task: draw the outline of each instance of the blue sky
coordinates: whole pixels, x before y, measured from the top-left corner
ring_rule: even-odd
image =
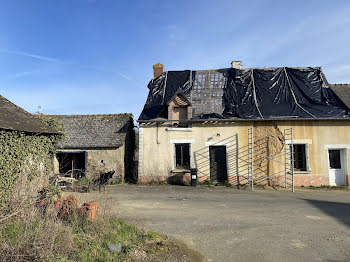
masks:
[[[321,66],[330,83],[350,83],[350,0],[315,1],[311,0],[277,1],[259,0],[241,1],[227,0],[205,1],[168,1],[64,0],[1,0],[0,5],[0,94],[32,113],[40,106],[43,113],[52,114],[97,114],[131,112],[137,119],[148,95],[147,84],[152,77],[152,64],[162,62],[167,70],[204,69],[229,67],[232,60],[242,60],[245,67],[290,66]]]

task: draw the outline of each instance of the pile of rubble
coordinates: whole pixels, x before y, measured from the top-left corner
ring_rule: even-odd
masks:
[[[85,219],[89,221],[95,221],[97,218],[99,206],[99,203],[95,201],[91,201],[80,205],[80,201],[78,199],[75,195],[70,195],[66,197],[61,196],[60,193],[53,193],[48,191],[44,191],[39,198],[38,202],[38,206],[44,215],[55,217],[65,221],[69,221],[74,219],[81,218]]]

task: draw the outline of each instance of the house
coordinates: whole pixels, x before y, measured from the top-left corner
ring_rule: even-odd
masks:
[[[54,167],[55,174],[68,174],[75,178],[86,177],[92,179],[99,177],[101,173],[114,172],[114,178],[131,182],[135,182],[135,170],[133,166],[135,144],[134,127],[132,114],[107,114],[103,115],[51,115],[50,117],[57,119],[62,125],[65,137],[65,141],[61,149],[57,151]]]
[[[138,177],[140,181],[159,180],[190,180],[190,168],[197,168],[199,181],[208,180],[222,182],[227,181],[234,184],[264,185],[268,184],[294,188],[294,186],[349,185],[350,113],[349,86],[329,85],[320,67],[307,67],[243,68],[240,61],[234,61],[229,69],[205,70],[163,71],[164,66],[160,64],[154,65],[154,77],[148,85],[149,93],[144,107],[139,119],[139,160]]]

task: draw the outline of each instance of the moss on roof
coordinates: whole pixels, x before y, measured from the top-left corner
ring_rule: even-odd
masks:
[[[132,114],[103,114],[99,115],[51,115],[48,117],[55,117],[63,126],[65,137],[65,143],[64,148],[116,148],[122,146],[128,129],[128,125],[132,119]]]

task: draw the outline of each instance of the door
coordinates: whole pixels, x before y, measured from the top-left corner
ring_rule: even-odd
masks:
[[[210,146],[209,148],[210,164],[210,177],[211,181],[223,182],[227,181],[227,165],[226,150],[226,146]]]
[[[328,151],[329,157],[329,171],[330,185],[333,186],[340,186],[345,185],[345,173],[344,166],[345,168],[344,157],[345,157],[344,150],[334,149]]]

